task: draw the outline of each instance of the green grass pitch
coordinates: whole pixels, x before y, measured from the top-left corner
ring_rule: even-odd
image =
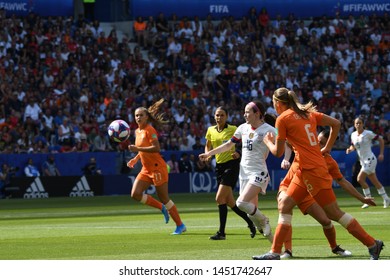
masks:
[[[170,235],[176,226],[172,220],[165,225],[161,212],[134,201],[128,196],[35,199],[31,200],[16,199],[0,200],[0,260],[250,260],[252,255],[261,254],[270,250],[270,242],[260,235],[251,240],[246,223],[229,210],[226,232],[228,238],[224,241],[212,241],[208,238],[218,230],[218,211],[214,200],[215,194],[172,194],[171,196],[178,208],[182,218],[187,227],[187,232],[178,236]],[[377,207],[360,208],[361,203],[341,190],[336,191],[341,208],[355,217],[374,238],[383,240],[386,245],[381,255],[381,259],[390,260],[390,209],[384,209],[381,198],[376,196]],[[302,215],[299,210],[295,208],[293,220],[293,243],[294,259],[341,259],[332,253],[322,232],[321,226],[310,217]],[[337,223],[334,223],[336,227],[338,244],[352,252],[353,256],[347,259],[369,259],[368,253],[366,248]],[[271,227],[275,229],[278,215],[276,207],[275,192],[270,192],[266,195],[259,198],[259,207],[270,219]]]

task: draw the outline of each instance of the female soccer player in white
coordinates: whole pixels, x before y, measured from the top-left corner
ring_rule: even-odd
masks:
[[[249,218],[246,212],[243,211],[238,208],[233,194],[233,190],[239,177],[240,161],[240,154],[233,147],[233,149],[223,153],[217,154],[215,158],[216,162],[216,166],[215,170],[218,186],[218,190],[216,194],[216,201],[218,205],[219,215],[219,229],[215,235],[210,236],[210,240],[225,240],[226,238],[225,230],[226,226],[228,210],[228,206],[238,215],[247,222],[250,232],[250,236],[254,238],[257,230],[253,222]],[[214,117],[217,125],[210,126],[207,130],[205,138],[206,138],[205,152],[209,151],[230,140],[237,128],[236,126],[227,123],[228,115],[228,111],[223,107],[218,107],[215,112]],[[207,160],[211,160],[210,156]]]
[[[378,156],[378,161],[383,161],[384,157],[384,141],[382,137],[369,130],[364,129],[364,123],[362,117],[355,118],[354,125],[356,130],[351,135],[351,140],[352,144],[346,151],[347,154],[355,150],[357,151],[357,154],[360,161],[361,167],[357,180],[362,187],[364,195],[367,197],[371,197],[371,194],[369,186],[366,181],[367,177],[376,188],[378,193],[383,199],[384,208],[388,208],[390,204],[390,200],[383,186],[379,181],[377,177],[375,172],[377,163],[377,159],[372,150],[372,140],[378,140],[380,147],[380,152]],[[366,208],[370,206],[366,204],[363,204],[362,208]]]
[[[239,181],[240,179],[240,194],[236,202],[237,206],[243,211],[247,213],[249,217],[268,240],[272,243],[273,237],[269,223],[269,219],[258,210],[258,194],[265,195],[269,180],[269,176],[266,162],[269,152],[268,148],[263,142],[263,136],[268,132],[275,133],[275,128],[265,122],[265,107],[261,102],[257,101],[248,103],[245,108],[244,117],[247,122],[239,126],[230,140],[214,149],[199,155],[200,160],[206,160],[210,156],[228,151],[236,144],[242,143],[242,156],[240,164]]]

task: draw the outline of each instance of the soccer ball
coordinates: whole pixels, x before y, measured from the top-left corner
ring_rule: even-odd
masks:
[[[108,130],[108,134],[110,138],[111,139],[115,142],[119,143],[125,141],[129,138],[130,134],[130,128],[128,124],[125,121],[121,120],[117,119],[119,120],[115,120],[109,125]]]

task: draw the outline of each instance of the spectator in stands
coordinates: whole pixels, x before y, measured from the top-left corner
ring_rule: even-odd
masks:
[[[169,166],[170,173],[180,173],[179,166],[179,161],[178,163],[177,157],[175,153],[172,153],[170,156],[170,160],[167,161],[167,165]]]
[[[188,138],[184,136],[185,137],[179,138],[179,144],[180,142],[179,149],[181,151],[191,151],[192,149],[192,145],[189,144]]]
[[[83,170],[83,174],[86,175],[102,175],[102,171],[97,164],[96,159],[95,157],[91,157],[89,160],[89,162],[84,166]]]
[[[180,41],[179,41],[177,37],[170,37],[167,52],[167,57],[169,60],[171,66],[172,64],[173,70],[175,70],[180,69],[182,64],[182,60],[180,55],[182,51],[182,45]]]
[[[46,108],[44,111],[44,112],[41,117],[40,126],[40,130],[42,135],[48,140],[52,143],[54,139],[56,133],[55,132],[54,118],[53,116],[50,108]]]
[[[80,136],[79,140],[76,143],[73,149],[76,152],[89,152],[90,150],[90,145],[87,140],[87,137],[85,133],[81,133]]]
[[[111,151],[113,150],[110,144],[105,128],[101,128],[100,127],[99,132],[95,138],[93,140],[93,151],[96,152],[104,152]]]
[[[143,16],[138,16],[134,22],[133,26],[134,30],[134,33],[137,44],[142,48],[144,48],[147,46],[147,42],[149,41],[147,37],[147,22],[141,17]]]
[[[170,32],[169,27],[167,19],[165,17],[164,13],[161,12],[158,16],[156,20],[156,25],[157,31],[161,32],[164,36],[164,37]]]
[[[35,166],[32,158],[29,158],[26,167],[24,168],[24,172],[27,177],[39,177],[40,175],[40,173],[37,167]]]
[[[0,168],[0,198],[8,198],[12,197],[12,193],[10,189],[12,186],[11,179],[15,177],[17,172],[19,171],[19,167],[15,167],[10,165],[6,163],[3,163]]]
[[[145,39],[146,37],[145,47],[149,48],[154,45],[157,37],[158,32],[156,24],[156,21],[155,21],[153,16],[149,16],[146,25],[146,34]]]
[[[49,147],[46,141],[46,139],[42,140],[38,139],[39,140],[34,140],[33,146],[32,149],[34,153],[48,153],[49,151]],[[31,147],[30,148],[31,150]]]
[[[39,121],[39,115],[42,111],[40,107],[37,103],[35,98],[34,97],[30,97],[32,98],[29,98],[29,102],[27,106],[25,107],[24,118],[24,122],[28,116],[29,117],[33,120],[34,123],[38,123]]]
[[[243,33],[249,30],[246,18],[225,17],[218,23],[209,14],[202,24],[203,35],[194,34],[182,44],[183,51],[179,54],[185,64],[177,69],[166,59],[168,42],[169,26],[163,14],[155,18],[149,16],[148,24],[155,21],[155,44],[148,50],[158,58],[145,65],[143,56],[148,49],[141,51],[137,42],[131,50],[126,37],[119,41],[117,31],[113,28],[108,36],[101,32],[101,26],[80,16],[75,22],[72,17],[63,19],[59,17],[45,18],[30,13],[27,26],[18,24],[24,17],[6,17],[15,27],[15,32],[5,28],[5,37],[15,38],[15,42],[2,41],[3,72],[8,76],[0,85],[0,100],[4,104],[5,116],[12,116],[13,127],[21,120],[19,128],[10,131],[12,137],[24,143],[21,149],[16,148],[14,142],[7,143],[2,139],[3,150],[9,152],[42,152],[46,149],[34,148],[35,127],[38,125],[50,146],[50,150],[59,151],[55,136],[64,116],[70,117],[77,109],[83,119],[92,118],[92,123],[84,121],[83,128],[92,145],[94,136],[89,126],[94,126],[97,134],[98,128],[94,117],[104,95],[110,90],[114,100],[114,91],[119,94],[119,99],[125,100],[130,97],[125,103],[125,114],[129,115],[132,110],[157,95],[174,97],[175,93],[182,95],[186,90],[176,87],[178,78],[190,87],[192,103],[182,98],[178,101],[185,112],[193,103],[206,115],[206,108],[212,100],[215,105],[225,101],[229,110],[243,110],[239,97],[231,103],[230,92],[237,88],[238,95],[245,80],[236,70],[241,59],[249,57],[260,59],[260,66],[256,65],[255,60],[248,61],[247,81],[254,82],[257,73],[261,76],[257,84],[259,97],[265,98],[279,86],[285,84],[289,70],[296,73],[288,83],[292,86],[297,83],[305,98],[304,82],[308,82],[308,93],[318,84],[323,97],[318,101],[318,109],[328,113],[335,103],[336,72],[327,69],[333,68],[339,61],[344,50],[351,61],[345,74],[345,93],[343,97],[341,82],[339,91],[344,101],[353,99],[354,103],[343,116],[344,121],[347,116],[356,117],[368,91],[365,87],[365,81],[371,87],[370,75],[378,85],[371,94],[372,106],[379,106],[375,99],[381,87],[383,96],[387,97],[389,90],[387,84],[389,68],[379,64],[388,58],[388,42],[383,37],[378,46],[369,38],[375,29],[381,34],[386,32],[387,14],[368,20],[365,14],[356,19],[352,16],[323,17],[321,21],[317,19],[305,19],[304,26],[317,31],[318,40],[294,40],[299,23],[293,16],[282,18],[276,15],[271,29],[269,22],[266,28],[252,22],[254,32],[245,39]],[[54,133],[48,134],[41,121],[45,114],[40,115],[37,124],[31,117],[24,120],[24,114],[30,98],[36,99],[43,112],[51,107],[51,115],[55,120]],[[224,73],[216,77],[209,88],[202,89],[202,75],[207,63],[213,64],[207,53],[220,60],[220,64],[225,66]],[[283,49],[277,38],[276,43],[279,47],[279,57],[274,56],[267,45],[279,33],[285,35],[286,39]],[[171,126],[162,144],[170,143],[171,138],[183,137],[184,126]],[[187,112],[192,126],[199,128],[208,126],[210,118],[192,118],[196,113],[191,109]],[[306,67],[301,61],[306,57],[310,57],[311,68],[309,76],[299,75],[298,67]],[[108,88],[103,77],[107,72],[108,66],[113,68],[113,78]],[[104,122],[108,122],[108,116],[122,105],[119,101],[117,107],[103,110]],[[348,40],[339,40],[346,37],[337,22],[341,20],[346,24]],[[388,126],[381,125],[384,132],[386,146],[390,135]],[[141,94],[137,91],[143,78],[146,86]],[[386,116],[389,101],[381,105]],[[219,39],[225,37],[224,42],[218,46],[224,40],[208,41],[217,35]],[[243,119],[240,113],[234,122],[241,123]],[[325,27],[326,32],[322,33],[322,22],[328,22]],[[37,33],[33,37],[26,26]],[[169,134],[173,130],[177,131],[179,135]],[[331,83],[325,80],[329,74]],[[280,73],[275,72],[271,69],[280,69]],[[155,67],[156,71],[146,70]],[[172,107],[170,102],[166,111]],[[350,84],[348,92],[347,80]],[[253,20],[253,15],[247,21]],[[37,52],[37,58],[32,50]],[[340,103],[343,108],[346,103]]]
[[[267,27],[270,21],[270,17],[266,8],[264,6],[260,11],[258,17],[258,21],[261,28],[264,29]]]
[[[179,169],[180,173],[185,173],[194,171],[192,169],[192,167],[189,158],[189,157],[187,153],[182,153],[179,162]]]
[[[64,117],[63,119],[63,123],[59,126],[58,131],[58,142],[60,145],[67,146],[73,146],[74,143],[73,138],[73,131],[71,126],[70,126],[68,117]]]
[[[56,165],[54,155],[50,154],[47,158],[47,160],[43,163],[42,168],[42,172],[43,176],[61,176],[61,174]]]
[[[7,187],[9,187],[11,183],[11,177],[15,175],[15,170],[6,163],[4,163],[1,165],[0,172],[0,199],[3,198],[7,197]]]
[[[192,150],[197,151],[202,151],[204,150],[204,146],[205,145],[201,144],[201,140],[199,136],[196,136],[195,139],[196,143],[195,141],[195,144],[192,145]]]
[[[20,130],[21,131],[18,138],[16,142],[17,146],[17,149],[22,153],[26,153],[28,148],[31,144],[32,142],[28,135],[26,131],[21,127]],[[3,139],[2,141],[4,141]]]

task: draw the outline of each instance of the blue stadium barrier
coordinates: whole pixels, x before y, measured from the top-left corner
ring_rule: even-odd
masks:
[[[93,182],[88,184],[94,195],[124,195],[129,194],[137,173],[133,172],[126,174],[121,174],[121,164],[123,161],[123,154],[115,152],[107,152],[105,153],[76,153],[54,154],[57,165],[63,176],[54,178],[41,176],[39,182],[35,182],[35,179],[24,176],[23,170],[28,158],[32,158],[35,164],[40,168],[47,157],[47,154],[0,154],[0,164],[5,162],[11,166],[19,168],[15,181],[20,189],[16,191],[17,195],[15,197],[28,197],[28,189],[35,191],[40,183],[48,194],[48,197],[59,196],[85,196],[85,192],[78,193],[75,187],[80,184],[84,187],[77,187],[82,191],[88,190],[82,180],[83,176],[82,168],[89,161],[90,157],[95,157],[99,166],[104,176],[86,176],[88,182],[94,177]],[[204,172],[200,173],[194,172],[192,173],[170,174],[169,193],[186,193],[215,192],[218,188],[214,172]],[[333,151],[332,155],[338,163],[341,171],[347,180],[351,181],[352,173],[352,167],[356,160],[356,153],[346,155],[344,150]],[[287,172],[280,168],[281,159],[270,155],[267,161],[271,179],[269,190],[277,190],[280,182]],[[390,186],[390,180],[389,172],[390,168],[390,148],[385,148],[385,161],[379,163],[376,170],[378,178],[384,186]],[[182,152],[162,152],[163,158],[168,159],[171,153],[176,153],[179,159]],[[377,156],[379,151],[379,147],[374,147],[374,151]],[[154,193],[155,191],[153,185],[147,192]],[[40,197],[42,193],[38,190],[35,196]],[[190,151],[189,153],[193,153],[197,155],[199,152]],[[334,187],[340,187],[335,184]]]

